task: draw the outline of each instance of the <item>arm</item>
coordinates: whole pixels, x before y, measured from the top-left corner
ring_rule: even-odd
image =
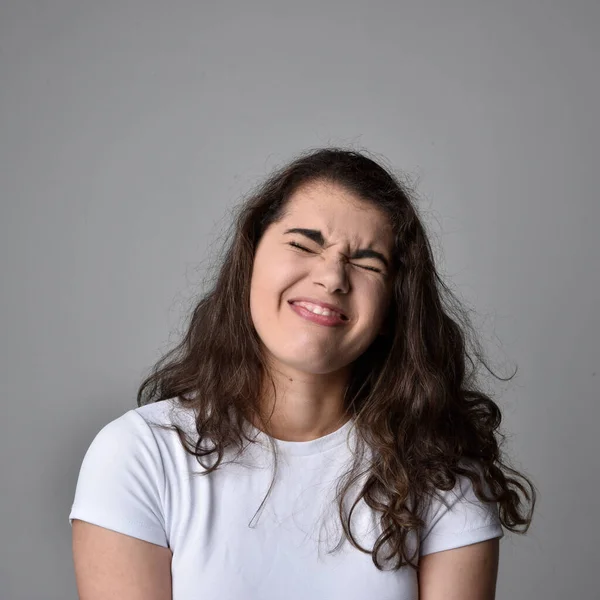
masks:
[[[172,600],[171,553],[164,515],[165,510],[164,491],[167,485],[160,451],[153,433],[144,419],[132,410],[108,424],[97,434],[86,452],[79,474],[74,500],[69,517],[72,527],[73,558],[77,585],[81,600]]]
[[[105,600],[112,598],[123,600],[172,600],[171,573],[171,550],[161,546],[79,520],[74,518],[72,526],[73,555],[77,587],[80,600]]]
[[[419,563],[419,600],[494,600],[499,562],[499,539],[497,538],[453,549],[432,553],[421,557]]]

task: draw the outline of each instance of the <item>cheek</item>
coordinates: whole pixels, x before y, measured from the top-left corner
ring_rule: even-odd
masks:
[[[286,291],[294,282],[298,280],[300,272],[298,266],[294,264],[293,260],[283,254],[276,249],[270,249],[265,247],[264,251],[257,257],[252,275],[251,286],[251,292],[253,292],[258,296],[262,296],[264,300],[276,301],[280,295]]]
[[[355,282],[355,296],[359,304],[358,309],[360,314],[372,321],[376,321],[383,320],[387,310],[389,294],[383,285],[366,280],[360,279]]]
[[[272,258],[266,253],[257,257],[252,275],[250,291],[250,305],[251,315],[254,322],[268,323],[269,319],[272,319],[283,301],[282,295],[292,286],[297,279],[297,271],[292,268],[287,261],[281,259],[275,259],[275,253],[271,253]]]

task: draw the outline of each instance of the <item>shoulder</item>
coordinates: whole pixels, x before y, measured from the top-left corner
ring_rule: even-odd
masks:
[[[175,425],[180,428],[188,435],[195,431],[195,420],[190,411],[182,407],[177,399],[168,399],[131,409],[105,425],[98,435],[119,437],[132,440],[147,439],[152,439],[161,445],[167,442],[171,443],[178,438],[175,432]]]
[[[106,424],[96,435],[87,449],[81,465],[69,520],[78,519],[161,545],[167,545],[167,522],[170,505],[169,480],[184,469],[176,468],[181,452],[176,448],[181,445],[176,432],[167,428],[186,416],[176,413],[173,402],[164,401],[132,409]]]
[[[176,439],[179,444],[179,439],[172,426],[176,423],[187,429],[188,427],[181,416],[177,416],[177,405],[172,401],[162,401],[130,410],[105,424],[96,434],[87,448],[82,465],[82,474],[111,473],[113,477],[127,477],[130,472],[151,470],[162,477],[164,475],[162,455],[172,447]]]
[[[421,534],[421,555],[463,546],[490,539],[503,537],[503,530],[500,522],[497,503],[483,501],[478,498],[472,482],[467,476],[457,475],[455,486],[449,490],[437,490],[425,507],[423,517],[425,523]]]
[[[143,451],[152,454],[156,449],[157,439],[168,439],[168,429],[173,423],[168,403],[164,401],[129,410],[105,424],[97,432],[87,450],[85,460],[89,461],[95,457],[108,461],[111,455],[118,456],[122,459],[127,456],[133,456]]]

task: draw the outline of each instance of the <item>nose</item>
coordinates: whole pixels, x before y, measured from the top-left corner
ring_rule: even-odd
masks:
[[[312,272],[312,280],[316,285],[320,285],[330,294],[340,293],[344,294],[348,293],[350,286],[349,279],[346,270],[346,264],[344,260],[340,258],[330,257],[321,257],[321,260],[317,261]]]

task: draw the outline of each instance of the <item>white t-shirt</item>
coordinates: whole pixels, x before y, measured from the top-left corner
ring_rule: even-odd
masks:
[[[353,419],[333,433],[312,441],[298,442],[275,440],[279,450],[276,482],[261,510],[257,513],[272,481],[273,459],[266,434],[250,426],[259,443],[248,445],[241,459],[223,466],[209,475],[192,475],[204,468],[185,451],[176,433],[148,426],[152,423],[171,424],[174,419],[190,433],[194,433],[192,413],[170,410],[181,407],[176,400],[159,402],[133,409],[103,427],[90,444],[82,463],[69,520],[79,519],[172,549],[172,600],[197,600],[218,598],[224,600],[294,600],[343,598],[347,600],[417,600],[418,583],[415,571],[408,566],[396,571],[379,571],[368,554],[361,552],[346,540],[337,553],[328,554],[340,540],[341,526],[334,497],[336,482],[352,463]],[[460,477],[454,491],[443,492],[445,502],[432,501],[425,513],[426,526],[421,533],[421,555],[503,537],[496,504],[479,502],[468,479]],[[352,515],[352,530],[364,548],[370,550],[381,532],[378,519],[362,499]],[[349,507],[358,495],[351,490],[345,505]]]

